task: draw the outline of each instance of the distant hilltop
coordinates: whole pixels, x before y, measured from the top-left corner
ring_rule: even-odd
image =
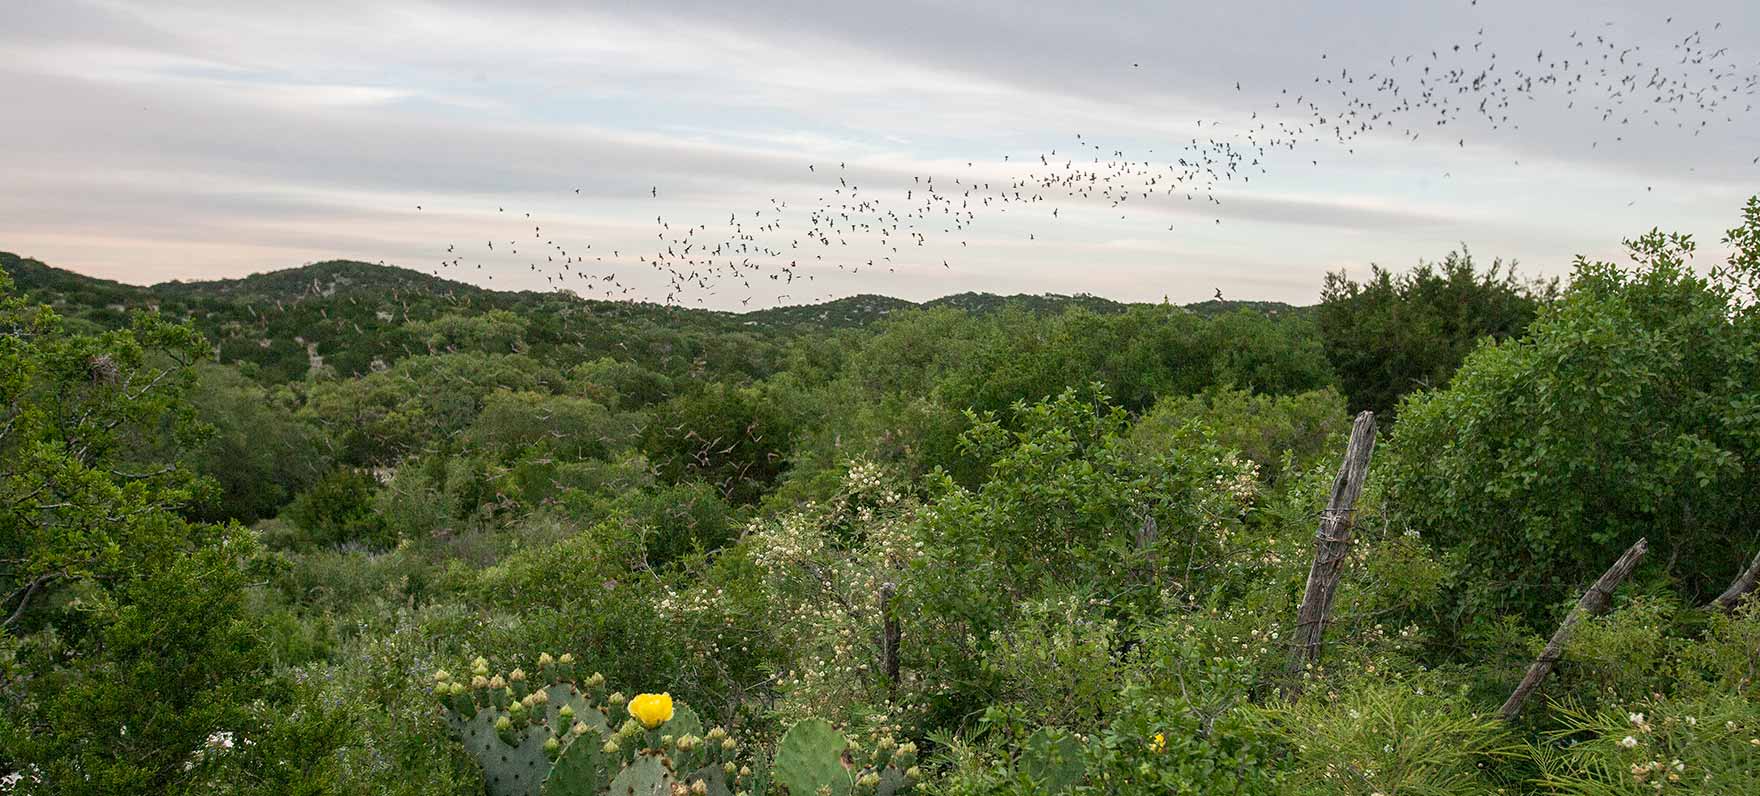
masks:
[[[231,279],[172,281],[143,286],[86,276],[7,252],[0,252],[0,268],[10,274],[19,290],[72,314],[153,306],[173,313],[235,303],[324,301],[342,299],[413,297],[440,298],[459,305],[511,309],[559,300],[589,304],[738,318],[747,325],[860,327],[907,309],[951,308],[982,315],[1010,306],[1041,314],[1079,308],[1102,314],[1121,312],[1133,304],[1091,295],[959,293],[923,302],[873,294],[862,294],[815,304],[785,306],[741,312],[670,307],[642,302],[617,302],[575,297],[572,293],[544,291],[497,291],[400,267],[346,260],[325,261]],[[1280,302],[1211,300],[1182,305],[1183,309],[1205,315],[1244,309],[1275,315],[1308,309]]]

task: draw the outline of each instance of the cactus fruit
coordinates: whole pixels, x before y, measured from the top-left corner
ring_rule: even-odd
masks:
[[[1051,796],[1063,793],[1074,787],[1082,778],[1084,770],[1080,743],[1069,733],[1042,727],[1027,738],[1019,758],[1019,769]]]
[[[788,790],[789,796],[812,796],[828,792],[830,796],[847,796],[853,783],[849,772],[844,766],[841,759],[848,741],[828,723],[819,719],[807,719],[796,724],[784,734],[776,752],[773,775],[776,782]]]

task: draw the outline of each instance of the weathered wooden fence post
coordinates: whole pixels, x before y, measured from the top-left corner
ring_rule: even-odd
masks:
[[[1585,615],[1599,615],[1606,612],[1611,605],[1613,591],[1630,575],[1647,551],[1647,539],[1640,538],[1586,591],[1549,640],[1541,653],[1529,667],[1520,683],[1499,710],[1502,720],[1511,720],[1519,713],[1524,703],[1562,656],[1563,649],[1575,627]]]
[[[1757,554],[1750,564],[1732,583],[1723,593],[1713,600],[1713,605],[1726,611],[1734,611],[1743,596],[1753,591],[1760,580],[1760,554]]]
[[[899,648],[901,633],[894,602],[896,587],[892,582],[885,582],[880,588],[880,606],[882,617],[882,628],[880,639],[882,668],[892,689],[896,690],[900,679],[899,656]]]
[[[1347,448],[1327,506],[1321,516],[1316,536],[1315,553],[1298,613],[1293,643],[1294,654],[1290,669],[1292,677],[1285,695],[1292,700],[1299,697],[1301,689],[1300,677],[1307,665],[1318,659],[1325,627],[1346,557],[1352,543],[1355,505],[1363,489],[1375,440],[1376,430],[1372,411],[1363,411],[1356,416]]]

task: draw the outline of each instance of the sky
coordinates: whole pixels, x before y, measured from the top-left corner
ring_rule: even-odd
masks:
[[[499,289],[548,289],[555,264],[485,246],[539,237],[581,258],[567,285],[591,296],[617,274],[615,296],[737,310],[876,292],[916,300],[960,292],[1096,294],[1122,300],[1191,302],[1213,296],[1313,303],[1326,271],[1411,267],[1466,244],[1480,261],[1517,260],[1525,276],[1567,275],[1574,255],[1617,260],[1621,241],[1655,227],[1694,234],[1707,261],[1760,181],[1760,115],[1750,80],[1760,69],[1760,4],[1739,0],[1671,3],[1485,0],[1324,2],[826,2],[654,0],[614,4],[528,0],[309,0],[300,3],[0,1],[0,205],[0,248],[90,275],[136,283],[232,277],[333,258],[386,262]],[[1301,121],[1290,95],[1345,97],[1318,80],[1383,72],[1415,96],[1422,63],[1539,63],[1592,36],[1645,53],[1661,69],[1722,69],[1722,84],[1750,87],[1717,107],[1651,108],[1678,125],[1617,126],[1594,107],[1632,116],[1643,92],[1611,98],[1544,86],[1514,101],[1497,129],[1468,117],[1412,138],[1393,128],[1267,152],[1248,180],[1230,180],[1192,201],[1171,192],[1124,204],[1066,196],[980,209],[960,229],[928,228],[921,244],[890,253],[870,235],[834,258],[795,256],[806,211],[851,182],[891,202],[932,176],[944,192],[1020,179],[1047,153],[1120,152],[1160,169],[1187,141],[1236,141],[1256,124]],[[673,227],[726,226],[731,216],[806,283],[753,276],[699,280],[680,292],[648,259]],[[1716,67],[1672,64],[1671,53],[1696,30],[1691,50],[1716,53]]]

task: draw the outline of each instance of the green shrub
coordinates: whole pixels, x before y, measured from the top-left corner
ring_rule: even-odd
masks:
[[[1745,240],[1719,277],[1701,277],[1690,267],[1691,239],[1652,232],[1628,244],[1637,270],[1578,260],[1573,283],[1558,303],[1542,312],[1523,338],[1481,348],[1469,357],[1447,389],[1415,395],[1404,404],[1383,459],[1399,521],[1457,556],[1465,586],[1458,609],[1464,615],[1501,611],[1521,613],[1540,627],[1557,621],[1551,607],[1576,594],[1641,535],[1659,552],[1646,563],[1651,570],[1666,566],[1690,601],[1718,592],[1760,544],[1760,529],[1751,521],[1760,508],[1760,433],[1752,419],[1760,398],[1760,312],[1738,300],[1742,278],[1752,278],[1760,251],[1760,198],[1749,203],[1746,226],[1730,233],[1732,245]]]
[[[1288,763],[1292,793],[1334,796],[1414,793],[1435,796],[1479,796],[1496,791],[1495,781],[1486,775],[1487,766],[1512,753],[1500,722],[1487,712],[1478,712],[1458,697],[1437,692],[1434,677],[1408,681],[1367,678],[1336,692],[1312,693],[1298,703],[1272,708],[1264,713],[1292,753]]]
[[[303,543],[308,546],[333,546],[351,543],[382,548],[394,543],[384,519],[374,511],[373,497],[378,484],[371,474],[353,468],[345,467],[333,471],[296,498],[286,511],[286,517],[304,532]]]

